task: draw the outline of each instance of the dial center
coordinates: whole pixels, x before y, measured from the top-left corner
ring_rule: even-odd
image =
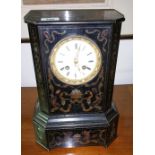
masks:
[[[85,37],[79,36],[70,36],[72,37],[67,37],[58,42],[55,46],[51,55],[51,65],[52,71],[58,79],[59,80],[63,82],[68,84],[77,85],[85,83],[89,81],[95,77],[99,71],[101,64],[101,58],[100,51],[96,44],[91,40]]]
[[[74,59],[74,64],[78,64],[78,62],[79,62],[77,58]]]

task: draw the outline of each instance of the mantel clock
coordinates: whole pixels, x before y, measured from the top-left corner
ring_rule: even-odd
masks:
[[[102,145],[106,147],[117,137],[117,129],[119,114],[112,100],[113,87],[118,50],[121,26],[122,21],[124,21],[124,16],[116,10],[106,10],[34,10],[29,12],[25,17],[25,21],[28,25],[30,39],[38,91],[38,100],[36,104],[33,120],[34,128],[37,142],[45,148],[48,149],[59,147],[86,146],[91,145]]]

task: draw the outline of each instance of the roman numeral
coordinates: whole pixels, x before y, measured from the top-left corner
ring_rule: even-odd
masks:
[[[61,53],[60,54],[60,55],[65,56],[65,54]]]
[[[58,63],[63,63],[63,61],[58,61]]]
[[[70,50],[68,46],[67,45],[66,48],[69,52]]]
[[[95,62],[93,60],[89,60],[88,62]]]
[[[91,52],[86,55],[88,56],[92,54],[93,53]]]
[[[91,70],[91,68],[89,67],[85,67],[89,70]]]
[[[64,67],[63,67],[59,70],[64,70]]]
[[[82,46],[78,45],[78,43],[75,43],[75,49],[79,51],[80,51],[80,47]]]
[[[70,72],[66,72],[68,73],[65,75],[69,76]]]

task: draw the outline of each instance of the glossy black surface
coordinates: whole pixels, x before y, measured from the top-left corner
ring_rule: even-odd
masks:
[[[121,22],[117,23],[88,24],[52,25],[39,25],[29,24],[29,29],[33,56],[36,75],[37,84],[40,106],[41,110],[47,114],[58,114],[77,113],[106,112],[111,106],[113,87],[117,56],[121,25]],[[71,35],[79,35],[87,37],[93,40],[97,44],[101,51],[103,63],[100,71],[98,75],[93,79],[85,84],[76,86],[70,85],[63,83],[54,76],[51,70],[49,63],[49,56],[55,44],[62,39]],[[72,95],[75,90],[83,94],[75,100]],[[90,98],[90,94],[94,95]]]
[[[63,22],[67,23],[76,22],[80,23],[81,22],[95,22],[93,23],[102,22],[109,22],[124,21],[124,16],[120,13],[117,11],[113,9],[101,10],[97,9],[99,10],[34,10],[29,12],[25,17],[25,22],[29,23],[38,24],[53,24],[58,23],[56,24]]]
[[[48,94],[48,101],[50,109],[51,114],[72,113],[78,113],[103,112],[107,110],[106,95],[107,90],[106,85],[108,81],[107,81],[109,61],[110,49],[112,30],[112,24],[93,24],[89,25],[87,24],[83,24],[75,25],[73,24],[65,26],[64,25],[44,26],[38,26],[40,42],[41,52],[41,57],[43,70],[45,79],[49,79],[44,82],[47,85],[46,94]],[[51,71],[49,63],[49,56],[53,48],[57,42],[64,38],[70,36],[74,36],[72,35],[77,35],[84,36],[94,41],[101,50],[102,60],[102,66],[100,71],[98,75],[90,81],[88,83],[76,86],[63,83],[56,78]],[[76,102],[72,99],[72,95],[73,91],[78,91],[82,93],[82,97],[78,98]],[[88,98],[91,104],[87,104]],[[92,97],[90,97],[89,93],[92,93]]]
[[[113,87],[115,74],[120,36],[121,24],[125,16],[114,10],[41,10],[31,11],[25,16],[25,20],[28,24],[31,45],[35,71],[38,93],[38,101],[33,119],[36,137],[36,141],[41,145],[47,149],[58,147],[78,146],[95,145],[102,145],[106,147],[117,137],[117,126],[119,117],[119,113],[112,102]],[[56,78],[52,72],[49,63],[49,57],[55,44],[62,39],[72,35],[79,35],[87,37],[95,42],[100,49],[103,61],[101,69],[96,77],[90,81],[82,85],[73,86],[63,83]],[[76,97],[74,96],[74,92],[78,93]]]

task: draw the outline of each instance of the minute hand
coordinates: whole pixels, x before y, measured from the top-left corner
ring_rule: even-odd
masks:
[[[80,47],[79,47],[76,52],[76,54],[74,58],[74,62],[75,66],[79,63],[79,57]]]
[[[77,50],[76,54],[76,58],[78,61],[80,50],[80,45],[79,48]]]

